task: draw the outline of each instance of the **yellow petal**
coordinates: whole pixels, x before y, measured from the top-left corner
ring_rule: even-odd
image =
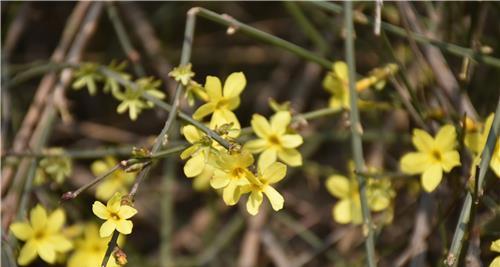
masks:
[[[200,146],[198,143],[187,148],[181,153],[180,158],[184,160],[186,159],[196,152],[200,147]]]
[[[206,116],[214,112],[215,108],[215,104],[210,102],[205,104],[204,104],[197,109],[192,116],[195,120],[200,120],[204,118]]]
[[[260,138],[265,138],[271,134],[271,127],[266,119],[262,116],[258,114],[253,114],[251,122],[252,128],[257,136],[262,137]]]
[[[93,204],[92,209],[93,213],[98,217],[101,219],[106,220],[110,217],[107,209],[105,205],[99,201],[95,201]]]
[[[252,215],[256,215],[258,212],[263,199],[263,196],[261,192],[254,192],[256,191],[252,192],[248,198],[246,205],[248,213]]]
[[[55,236],[51,236],[50,241],[55,251],[60,252],[66,252],[72,249],[73,247],[72,243],[66,238],[62,235],[53,235]]]
[[[238,97],[233,97],[226,100],[226,106],[225,104],[226,109],[231,110],[233,110],[240,106],[240,98]]]
[[[112,212],[117,213],[118,212],[121,205],[122,195],[123,194],[116,192],[113,196],[107,203],[107,205],[106,207],[109,212]]]
[[[226,173],[219,170],[215,170],[214,173],[214,175],[210,181],[210,185],[215,189],[218,189],[226,187],[229,183],[230,179],[228,177]]]
[[[414,129],[413,132],[412,141],[414,145],[417,149],[419,151],[425,152],[432,151],[433,149],[434,144],[434,140],[428,133],[423,130],[419,129]]]
[[[286,111],[280,111],[271,117],[270,124],[273,132],[278,135],[281,135],[285,133],[287,128],[290,123],[291,119],[291,115],[290,112]]]
[[[199,141],[202,137],[202,136],[195,126],[191,125],[187,125],[182,128],[182,132],[187,141],[192,144]]]
[[[121,219],[128,219],[135,215],[137,212],[138,211],[134,208],[130,206],[126,205],[122,205],[119,210],[118,214]]]
[[[120,220],[116,222],[116,230],[122,234],[127,235],[131,233],[133,228],[133,224],[132,221],[128,220]]]
[[[244,168],[245,167],[247,167],[253,164],[254,160],[252,154],[247,151],[243,150],[236,158],[237,162],[237,165]]]
[[[290,166],[301,166],[302,164],[302,157],[299,151],[295,149],[283,149],[278,151],[278,155],[279,159]]]
[[[106,220],[101,226],[99,230],[99,234],[101,238],[105,238],[111,236],[116,227],[116,224],[110,220]]]
[[[498,257],[495,257],[491,263],[490,263],[489,267],[500,267],[500,256],[496,256]]]
[[[239,96],[245,87],[246,85],[246,80],[245,75],[241,72],[237,72],[230,74],[230,75],[226,80],[224,86],[223,93],[225,98],[231,98]]]
[[[104,161],[98,160],[99,161],[94,161],[91,165],[91,172],[96,176],[98,176],[104,173],[109,170],[110,166],[106,163]]]
[[[214,112],[210,122],[210,129],[214,129],[223,125],[226,124],[232,123],[233,125],[233,129],[241,129],[241,126],[239,121],[235,114],[231,111],[227,109],[218,109],[214,111]]]
[[[47,214],[45,208],[44,208],[39,204],[38,204],[31,210],[30,215],[30,219],[31,225],[35,231],[40,229],[44,229],[46,227],[47,219]]]
[[[411,152],[406,154],[401,158],[400,163],[400,167],[402,171],[403,172],[409,174],[414,174],[423,173],[432,164],[432,160],[428,154],[420,152]]]
[[[46,262],[51,264],[55,263],[56,258],[56,254],[53,245],[48,242],[42,242],[44,243],[40,243],[37,247],[37,253],[39,254],[40,258]]]
[[[33,236],[33,230],[31,226],[27,223],[26,223],[16,222],[18,223],[13,223],[10,225],[10,229],[14,235],[15,236],[20,240],[25,241],[29,239]]]
[[[185,163],[184,168],[184,172],[187,177],[194,177],[198,175],[203,171],[205,164],[205,159],[203,153],[198,153],[193,156]]]
[[[114,193],[119,192],[121,187],[122,187],[120,183],[119,183],[115,180],[110,179],[102,182],[97,186],[96,191],[96,197],[99,199],[104,200],[108,200],[112,197]]]
[[[24,265],[28,265],[30,263],[36,258],[37,254],[37,248],[36,241],[32,240],[24,244],[19,254],[18,261],[17,259],[18,264],[24,266]]]
[[[282,136],[281,135],[280,139],[282,146],[286,148],[295,148],[299,146],[303,143],[303,137],[297,134],[287,134]]]
[[[369,206],[371,210],[376,212],[381,211],[387,208],[390,204],[391,199],[389,198],[387,194],[381,193],[383,194],[368,194],[367,199],[368,197]]]
[[[455,167],[460,165],[460,156],[458,152],[456,151],[447,151],[442,154],[441,165],[442,167],[445,172],[448,172]]]
[[[275,189],[271,186],[266,186],[264,190],[264,193],[268,198],[271,204],[272,208],[276,211],[281,210],[283,207],[284,203],[284,199],[282,195]]]
[[[347,199],[343,199],[345,200],[340,200],[333,208],[332,212],[334,220],[339,223],[342,224],[347,224],[351,222],[352,221],[351,210],[351,202]]]
[[[222,87],[221,82],[218,77],[212,76],[207,76],[206,79],[205,85],[205,89],[211,101],[219,100],[222,96]]]
[[[477,132],[473,132],[475,133],[466,133],[464,140],[464,142],[467,148],[471,150],[473,152],[477,154],[481,153],[484,144],[483,143],[481,139],[481,134]]]
[[[499,252],[500,254],[500,239],[499,239],[495,240],[495,241],[491,243],[490,248],[491,251]]]
[[[349,179],[344,176],[340,175],[333,175],[329,177],[328,178],[326,182],[326,187],[327,189],[332,195],[337,197],[341,199],[348,198],[351,194],[352,190],[356,190],[355,188],[351,188],[351,184],[349,180]]]
[[[269,184],[273,184],[278,182],[282,180],[285,177],[287,169],[286,165],[278,162],[276,162],[271,164],[265,169],[263,173],[263,177],[266,179]]]
[[[64,224],[65,222],[65,214],[63,210],[62,209],[58,209],[53,212],[52,212],[48,218],[48,222],[47,226],[48,230],[52,232],[56,232],[60,230]]]
[[[498,140],[490,162],[490,166],[491,168],[498,178],[500,178],[500,139]]]
[[[334,73],[343,81],[347,82],[349,77],[348,76],[348,67],[346,63],[342,61],[338,61],[334,63],[333,68]]]
[[[268,148],[259,156],[258,163],[258,167],[260,170],[264,170],[271,164],[275,162],[276,162],[277,156],[277,151],[273,148]]]
[[[436,136],[435,141],[436,146],[441,150],[439,151],[448,151],[453,150],[456,144],[456,134],[455,127],[452,125],[445,125],[439,130]]]
[[[433,164],[422,174],[421,179],[422,186],[426,192],[431,192],[438,186],[442,179],[442,169],[440,165],[438,164]]]
[[[260,153],[268,147],[267,145],[267,141],[262,139],[254,139],[256,140],[251,140],[245,143],[244,148],[245,149],[253,153]]]
[[[227,205],[231,206],[236,204],[238,202],[239,198],[239,190],[237,190],[237,183],[232,181],[224,188],[223,193],[223,199],[226,204]]]

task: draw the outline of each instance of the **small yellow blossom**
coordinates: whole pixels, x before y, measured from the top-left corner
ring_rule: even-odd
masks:
[[[187,141],[192,145],[186,149],[180,154],[181,159],[187,159],[188,157],[192,157],[185,163],[183,171],[188,178],[195,177],[201,174],[205,168],[206,164],[213,153],[212,149],[212,140],[194,126],[192,125],[187,125],[182,128],[182,132]]]
[[[38,205],[30,211],[30,222],[16,222],[11,225],[10,229],[17,238],[25,242],[25,243],[20,252],[18,259],[18,265],[27,265],[31,262],[38,256],[48,263],[52,264],[56,262],[56,253],[65,253],[72,249],[73,245],[61,232],[63,226],[65,222],[65,214],[63,210],[57,209],[48,216],[47,215],[47,211],[40,205]]]
[[[193,115],[194,119],[198,120],[202,119],[210,114],[213,114],[210,122],[211,128],[227,123],[233,123],[234,127],[240,129],[241,127],[237,118],[233,111],[235,109],[240,105],[240,95],[246,85],[246,80],[245,75],[241,72],[234,72],[226,80],[223,88],[219,79],[219,78],[212,76],[207,76],[205,84],[205,89],[207,93],[208,97],[207,103],[198,108]]]
[[[140,78],[135,82],[138,86],[137,90],[130,87],[126,87],[124,92],[117,91],[113,93],[113,96],[121,102],[117,107],[117,111],[119,114],[123,113],[128,110],[130,119],[135,121],[143,109],[148,109],[153,107],[155,105],[153,103],[142,98],[142,94],[145,92],[154,97],[158,99],[163,99],[165,95],[159,88],[161,84],[161,81],[150,78]]]
[[[92,208],[94,214],[101,219],[106,220],[101,226],[99,231],[100,237],[107,237],[111,235],[115,229],[119,232],[125,235],[130,234],[132,231],[133,225],[132,221],[128,219],[135,215],[138,211],[136,209],[128,205],[122,205],[121,201],[122,197],[120,193],[115,193],[115,195],[108,201],[106,206],[99,201],[95,201]]]
[[[103,200],[107,200],[111,198],[114,194],[118,192],[123,194],[127,192],[128,186],[132,184],[135,178],[135,174],[126,172],[123,169],[119,168],[103,180],[96,188],[96,198]],[[102,160],[94,161],[91,166],[91,171],[95,176],[99,176],[105,173],[118,164],[117,160],[112,157],[107,157]]]
[[[330,71],[323,81],[323,85],[324,89],[332,94],[332,96],[329,101],[329,107],[333,109],[348,109],[350,100],[349,95],[348,78],[348,67],[346,63],[342,61],[338,61],[333,64],[331,73]]]
[[[75,241],[75,250],[73,254],[69,257],[68,262],[68,267],[79,267],[100,266],[105,255],[110,237],[106,238],[101,238],[99,235],[98,226],[94,223],[88,223],[84,229],[83,237]],[[111,256],[106,266],[111,267],[117,267],[119,266]],[[123,236],[120,235],[118,241],[119,245],[123,244]]]
[[[216,189],[223,189],[223,200],[228,205],[233,205],[237,203],[241,195],[240,187],[249,184],[248,177],[253,174],[247,168],[253,164],[254,160],[253,156],[248,151],[243,151],[240,153],[229,154],[223,153],[216,159],[216,168],[213,176],[210,182],[211,186]]]
[[[39,165],[35,179],[35,184],[41,184],[45,182],[49,179],[54,180],[57,184],[61,184],[64,182],[65,178],[70,176],[72,171],[72,162],[70,158],[62,156],[47,157],[42,159],[39,163]],[[62,149],[58,149],[55,151],[59,151],[62,153]]]
[[[258,212],[263,200],[263,195],[265,194],[269,200],[273,209],[276,211],[282,210],[284,203],[284,197],[274,188],[271,185],[275,184],[282,180],[286,175],[286,165],[278,162],[274,162],[263,171],[259,169],[256,177],[252,174],[248,176],[250,184],[242,187],[241,190],[241,194],[250,192],[246,205],[247,211],[252,215],[256,215]]]
[[[187,86],[191,80],[192,76],[193,78],[195,74],[191,69],[192,69],[192,65],[190,62],[189,64],[181,66],[175,67],[168,75],[178,82],[180,82],[183,86]]]
[[[479,159],[486,144],[489,132],[491,128],[494,118],[494,114],[490,114],[487,119],[481,132],[477,131],[470,131],[466,132],[464,141],[467,148],[471,150],[477,158],[474,162],[479,164],[480,160]],[[490,167],[496,175],[496,176],[500,178],[500,137],[497,137],[496,144],[493,151],[490,163]],[[475,166],[472,167],[475,169]]]
[[[495,240],[497,241],[492,242],[491,247],[490,245],[490,250],[496,252],[500,253],[500,239]],[[489,267],[500,267],[500,256],[496,256],[490,264]]]
[[[98,71],[98,65],[93,63],[85,63],[79,68],[74,73],[75,80],[72,84],[73,89],[78,90],[83,89],[81,88],[87,87],[90,95],[95,95],[97,92],[97,87],[96,82],[104,80],[104,78]]]
[[[259,139],[248,141],[244,147],[251,152],[256,153],[262,153],[259,158],[258,162],[259,168],[263,169],[278,159],[291,166],[298,166],[302,165],[302,157],[300,153],[296,148],[302,144],[303,140],[301,136],[297,134],[291,134],[287,133],[287,129],[291,121],[291,114],[287,111],[280,111],[271,117],[270,121],[267,121],[263,116],[256,114],[253,115],[251,122],[252,128]]]
[[[416,128],[413,132],[412,141],[418,152],[407,153],[403,156],[400,161],[401,170],[405,173],[410,174],[421,174],[421,183],[425,191],[432,192],[438,186],[442,179],[443,172],[449,172],[455,167],[460,165],[460,158],[459,153],[455,150],[456,142],[456,132],[454,126],[450,125],[444,125],[438,132],[434,138],[424,131]]]

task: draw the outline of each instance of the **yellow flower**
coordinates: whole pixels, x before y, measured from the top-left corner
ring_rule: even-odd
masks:
[[[195,177],[201,174],[205,168],[206,164],[212,153],[212,140],[209,138],[194,126],[192,125],[187,125],[182,128],[182,132],[187,141],[192,145],[184,150],[180,155],[181,159],[188,159],[186,158],[191,157],[185,164],[183,169],[186,176],[190,178]]]
[[[130,234],[132,231],[133,225],[132,221],[128,219],[135,215],[138,211],[136,209],[130,206],[126,205],[122,205],[121,201],[122,197],[120,193],[115,193],[115,195],[108,201],[106,206],[102,203],[98,201],[95,201],[92,208],[94,214],[101,219],[106,220],[101,226],[99,231],[100,237],[107,237],[111,235],[115,229],[119,232],[125,235]]]
[[[500,254],[500,239],[495,240],[497,241],[492,242],[491,247],[490,245],[490,250],[492,251],[499,252]],[[500,267],[500,256],[496,256],[490,264],[489,267]]]
[[[350,98],[349,99],[348,76],[348,67],[346,63],[342,61],[338,61],[333,64],[331,73],[330,71],[323,81],[323,85],[324,89],[332,94],[332,96],[329,101],[329,107],[335,109],[349,108],[349,104]]]
[[[104,238],[99,237],[98,226],[94,223],[88,223],[85,227],[83,237],[75,241],[75,250],[73,254],[69,257],[67,267],[79,267],[100,266],[104,257],[108,244],[110,237]],[[111,256],[106,266],[111,267],[117,267],[119,266]],[[123,239],[120,234],[118,241],[119,245],[123,244]]]
[[[459,153],[455,150],[456,142],[456,133],[455,128],[451,125],[444,125],[438,132],[434,138],[424,131],[416,128],[413,132],[412,142],[417,149],[417,152],[408,153],[401,158],[400,163],[401,169],[404,173],[411,174],[421,174],[421,183],[425,191],[432,192],[438,186],[442,179],[443,172],[449,172],[455,167],[460,165],[460,158]]]
[[[494,115],[492,112],[487,118],[483,128],[482,132],[476,131],[470,131],[466,132],[464,141],[467,148],[471,150],[477,158],[474,162],[479,164],[479,159],[486,144],[488,135],[492,125],[494,117]],[[497,137],[496,144],[494,148],[490,163],[490,167],[500,179],[500,137]],[[475,171],[475,166],[473,166],[473,167]]]
[[[178,82],[180,82],[183,86],[187,86],[191,79],[196,74],[190,69],[192,69],[192,65],[193,64],[189,63],[187,65],[179,66],[174,68],[168,75],[169,76],[173,78]]]
[[[246,204],[247,211],[252,215],[256,215],[258,212],[263,200],[263,194],[265,194],[269,200],[273,209],[277,211],[282,209],[284,204],[284,197],[275,189],[271,185],[279,182],[285,177],[287,168],[286,165],[278,162],[274,162],[263,171],[259,170],[256,178],[253,174],[248,176],[249,180],[252,183],[241,188],[241,194],[251,192]]]
[[[125,172],[123,169],[119,168],[103,180],[96,188],[96,198],[103,200],[107,200],[111,198],[114,194],[118,192],[123,194],[127,192],[128,186],[133,183],[136,174]],[[91,171],[95,176],[99,176],[105,173],[118,164],[117,160],[112,157],[107,157],[102,160],[94,161],[91,166]]]
[[[161,82],[150,77],[148,78],[141,78],[135,81],[137,85],[137,90],[130,87],[126,87],[124,92],[117,91],[113,92],[113,96],[121,102],[117,107],[117,111],[119,114],[123,113],[128,110],[130,119],[135,121],[143,109],[148,109],[154,107],[153,103],[142,98],[142,94],[145,92],[154,97],[158,99],[163,99],[166,95],[159,89]]]
[[[245,150],[240,153],[229,154],[223,153],[216,159],[216,168],[214,172],[214,175],[210,181],[211,186],[216,189],[223,189],[223,200],[228,205],[233,205],[237,203],[241,195],[240,187],[249,184],[247,176],[253,175],[247,168],[253,164],[254,160],[252,155]]]
[[[62,184],[64,182],[65,178],[70,176],[72,171],[72,162],[70,158],[62,156],[53,156],[44,158],[40,161],[39,166],[35,179],[35,184],[39,185],[44,183],[50,178],[58,184]],[[61,149],[58,148],[54,149],[50,149],[49,153],[61,153],[65,152]]]
[[[256,114],[253,115],[251,123],[253,129],[255,133],[260,139],[248,141],[244,147],[251,152],[256,153],[262,153],[259,158],[258,162],[259,168],[264,169],[279,158],[281,160],[285,163],[291,166],[298,166],[302,165],[302,157],[300,153],[296,148],[302,144],[303,140],[301,136],[297,134],[287,134],[287,128],[291,121],[291,116],[289,112],[285,111],[280,111],[271,117],[270,122],[267,121],[263,116]]]
[[[332,213],[333,217],[338,223],[345,224],[349,223],[358,224],[362,223],[362,214],[358,183],[353,175],[350,179],[341,175],[331,175],[326,182],[326,188],[332,195],[340,199],[333,208]],[[395,195],[395,191],[392,187],[390,180],[386,178],[372,178],[368,177],[366,192],[368,205],[371,211],[378,212],[385,210],[391,207],[391,202]],[[368,168],[372,171],[374,169]]]
[[[65,253],[72,249],[73,245],[61,232],[63,226],[65,222],[65,214],[63,210],[57,209],[48,216],[47,215],[47,211],[40,205],[38,205],[30,211],[30,222],[19,222],[13,223],[10,227],[10,229],[17,238],[25,242],[25,243],[20,252],[18,259],[18,265],[27,265],[35,259],[38,255],[45,261],[51,264],[55,263],[56,259],[56,253]]]
[[[223,89],[219,78],[212,76],[207,76],[205,86],[205,90],[207,91],[208,101],[197,109],[193,115],[193,119],[200,120],[208,115],[213,113],[210,124],[210,128],[214,128],[223,124],[233,122],[235,128],[241,128],[236,116],[232,111],[238,107],[240,103],[240,95],[246,85],[246,80],[245,75],[241,72],[234,72],[226,80]]]

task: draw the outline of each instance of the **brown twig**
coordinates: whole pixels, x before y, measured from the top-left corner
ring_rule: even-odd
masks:
[[[267,215],[265,211],[260,211],[257,216],[247,217],[247,229],[244,235],[243,239],[241,243],[241,248],[238,263],[238,267],[253,267],[257,266],[257,263],[259,251],[259,247],[261,235],[260,233],[266,221]]]

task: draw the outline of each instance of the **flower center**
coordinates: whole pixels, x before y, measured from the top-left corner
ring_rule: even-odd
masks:
[[[40,240],[44,238],[45,234],[45,232],[43,231],[37,231],[37,233],[36,231],[34,235],[35,239],[36,239]]]
[[[233,170],[231,174],[232,174],[232,177],[237,178],[239,178],[244,175],[244,169],[239,167],[234,169]]]
[[[432,157],[437,161],[441,161],[442,158],[441,155],[440,151],[435,150],[433,151],[432,152]]]
[[[223,107],[227,105],[227,101],[225,99],[221,99],[223,100],[218,101],[215,107],[216,110],[219,109],[225,108]]]
[[[268,139],[271,144],[276,145],[280,145],[280,141],[279,138],[275,135],[271,135]]]
[[[120,220],[120,216],[116,213],[111,213],[110,216],[113,220]]]

